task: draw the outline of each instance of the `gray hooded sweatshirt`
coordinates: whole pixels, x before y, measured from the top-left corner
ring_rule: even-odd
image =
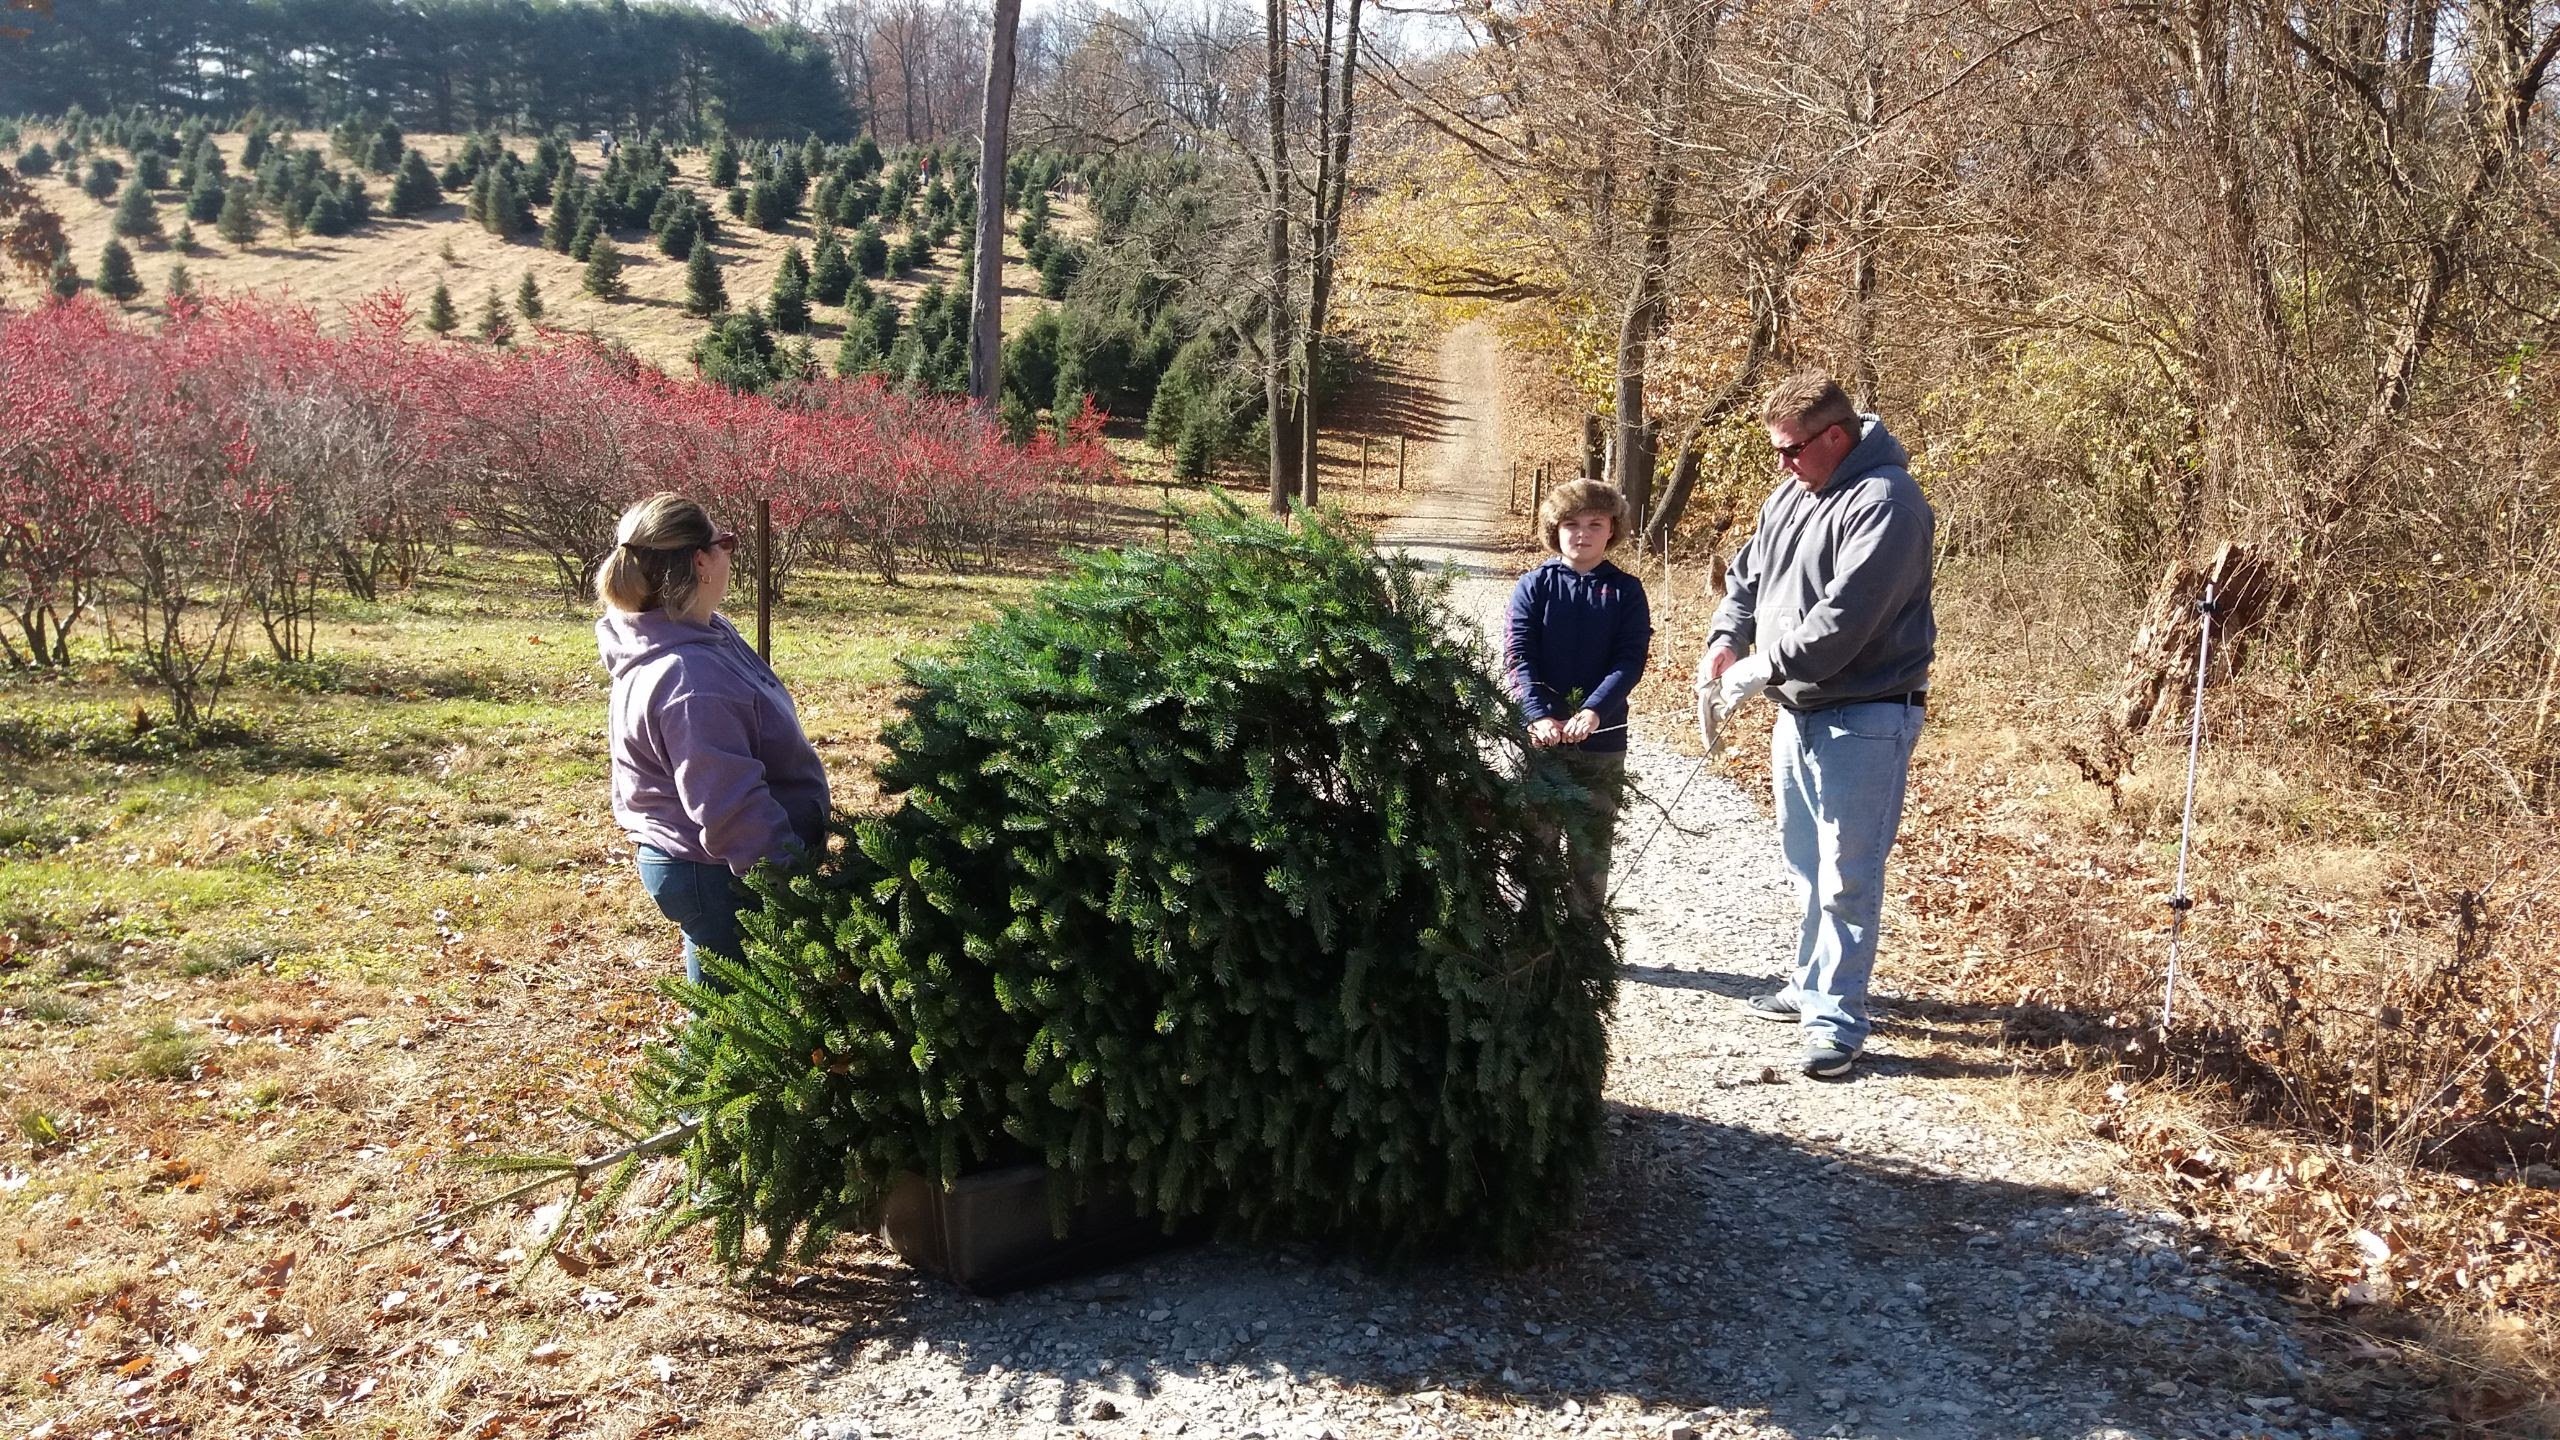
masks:
[[[814,854],[821,844],[831,799],[820,760],[804,735],[792,701],[774,673],[724,618],[714,615],[705,623],[680,620],[659,609],[636,614],[607,609],[595,627],[601,656],[613,679],[610,704],[611,796],[615,818],[630,839],[682,860],[721,865],[742,876],[760,862]]]
[[[1723,640],[1739,651],[1755,647],[1771,660],[1774,698],[1793,708],[1812,709],[1901,695],[1926,689],[1936,633],[1931,601],[1934,515],[1907,469],[1908,453],[1875,417],[1865,416],[1862,437],[1819,491],[1809,492],[1792,477],[1783,478],[1760,509],[1756,531],[1728,567],[1726,598],[1712,621],[1710,645]]]

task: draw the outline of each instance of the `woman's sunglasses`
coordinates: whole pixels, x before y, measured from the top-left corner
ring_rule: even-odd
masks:
[[[723,552],[734,552],[740,538],[736,531],[719,530],[703,549],[716,549]]]

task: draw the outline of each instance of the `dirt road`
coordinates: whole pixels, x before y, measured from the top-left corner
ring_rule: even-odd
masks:
[[[1626,954],[1609,1088],[1611,1155],[1587,1209],[1543,1262],[1515,1271],[1451,1262],[1380,1271],[1300,1247],[1214,1246],[1171,1254],[1118,1275],[985,1302],[921,1283],[806,1371],[809,1436],[1214,1435],[1259,1440],[1394,1435],[1902,1436],[1926,1440],[2207,1436],[2359,1438],[2366,1428],[2323,1410],[2323,1370],[2290,1312],[2171,1216],[2127,1211],[2106,1190],[2107,1151],[2037,1131],[2016,1117],[2021,1080],[1963,1020],[1895,1004],[1851,1081],[1825,1084],[1795,1078],[1793,1029],[1747,1020],[1736,1001],[1777,974],[1792,945],[1791,899],[1769,826],[1738,776],[1640,732],[1630,756],[1636,787],[1618,849]],[[1489,339],[1463,329],[1440,352],[1441,419],[1424,502],[1384,542],[1454,571],[1458,609],[1487,618],[1508,594],[1513,537]],[[1658,656],[1651,685],[1684,685],[1687,656]],[[1891,985],[1891,927],[1880,982]]]

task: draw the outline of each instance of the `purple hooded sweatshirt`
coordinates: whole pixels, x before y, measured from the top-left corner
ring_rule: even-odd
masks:
[[[693,623],[657,610],[635,614],[608,609],[596,624],[600,655],[613,680],[609,722],[612,808],[617,822],[633,841],[686,861],[722,865],[742,876],[760,862],[815,853],[821,844],[831,799],[821,763],[802,730],[792,701],[777,677],[724,617]]]

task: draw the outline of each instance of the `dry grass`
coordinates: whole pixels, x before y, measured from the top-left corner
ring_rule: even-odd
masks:
[[[128,310],[139,315],[163,315],[168,268],[182,259],[199,293],[256,295],[310,305],[329,324],[340,324],[348,306],[387,289],[405,293],[422,323],[428,295],[439,282],[448,287],[463,324],[456,337],[471,333],[485,292],[493,291],[511,311],[521,277],[532,274],[545,302],[544,327],[610,339],[660,368],[683,373],[706,324],[684,312],[685,266],[659,253],[645,231],[615,233],[629,295],[611,302],[583,292],[584,263],[543,248],[533,236],[504,241],[466,218],[459,195],[423,215],[397,220],[385,214],[346,237],[287,240],[272,218],[257,243],[234,248],[206,224],[196,226],[196,250],[182,255],[168,242],[133,247],[146,295]],[[779,233],[760,232],[726,213],[724,192],[710,185],[706,153],[676,156],[678,179],[699,193],[724,222],[717,250],[733,304],[762,303],[787,247],[797,243],[806,257],[815,248],[813,226],[805,216]],[[73,166],[33,182],[40,198],[63,216],[82,275],[94,279],[99,254],[112,235],[112,207],[81,192]],[[969,278],[957,270],[957,247],[946,247],[905,279],[870,282],[906,310],[933,283],[965,292]],[[1042,309],[1038,277],[1008,229],[1004,286],[1008,334]],[[1078,197],[1053,197],[1053,225],[1066,235],[1084,234],[1091,225]],[[408,138],[438,169],[462,148],[460,136],[414,135]],[[813,303],[811,338],[825,347],[841,335],[844,311]],[[32,304],[41,290],[14,272],[0,276],[0,303]],[[184,221],[183,194],[158,192],[164,232],[173,238]],[[602,168],[594,143],[579,141],[571,149],[589,175]],[[244,136],[218,137],[235,174]],[[290,144],[329,150],[325,132],[302,132]],[[387,177],[366,177],[377,207],[387,205]],[[832,364],[832,348],[820,349],[820,360]]]

